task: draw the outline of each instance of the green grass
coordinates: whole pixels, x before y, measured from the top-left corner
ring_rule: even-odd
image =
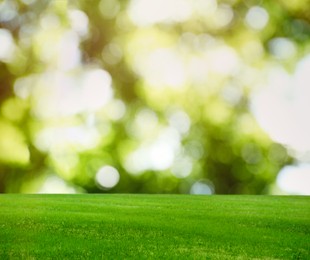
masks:
[[[310,259],[310,197],[248,196],[201,196],[179,195],[0,195],[0,259],[123,259],[127,258],[142,259],[302,259]]]

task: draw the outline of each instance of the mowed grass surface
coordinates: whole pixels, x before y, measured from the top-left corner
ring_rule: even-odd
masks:
[[[0,259],[124,259],[128,258],[141,259],[283,259],[310,259],[310,197],[246,196],[201,196],[179,195],[0,195]]]

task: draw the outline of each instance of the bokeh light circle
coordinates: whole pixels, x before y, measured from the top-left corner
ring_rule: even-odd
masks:
[[[116,186],[119,181],[120,177],[119,173],[114,167],[110,166],[105,166],[101,168],[100,168],[97,173],[96,176],[96,181],[99,186],[103,188],[109,189],[114,187],[115,186]]]

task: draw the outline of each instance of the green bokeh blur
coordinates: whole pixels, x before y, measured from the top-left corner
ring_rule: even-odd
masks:
[[[189,0],[135,0],[129,1],[107,0],[48,1],[30,0],[9,0],[0,2],[0,192],[46,193],[53,192],[189,193],[198,194],[273,194],[277,175],[283,166],[290,164],[295,160],[284,145],[271,139],[259,124],[252,110],[252,97],[266,82],[270,71],[280,67],[289,73],[295,71],[296,65],[310,50],[310,5],[308,0],[289,1]]]

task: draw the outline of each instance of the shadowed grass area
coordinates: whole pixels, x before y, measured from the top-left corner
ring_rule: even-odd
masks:
[[[310,197],[250,196],[201,196],[179,195],[0,195],[0,259],[98,259],[153,258],[238,259],[310,259]]]

